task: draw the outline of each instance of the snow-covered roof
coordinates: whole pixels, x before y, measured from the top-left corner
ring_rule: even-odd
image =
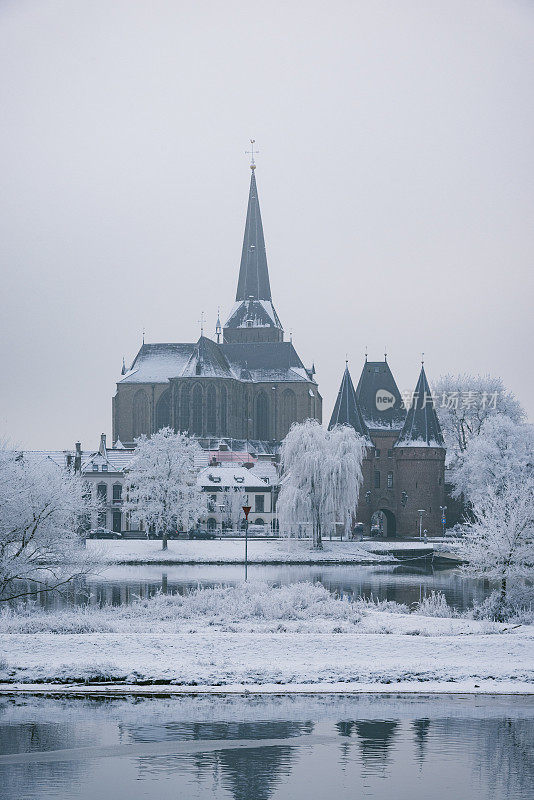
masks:
[[[266,474],[258,472],[256,467],[249,469],[244,467],[228,465],[230,466],[208,466],[200,472],[196,482],[200,485],[209,488],[247,488],[268,489],[277,479],[276,470],[272,473]]]
[[[282,328],[279,318],[271,300],[249,299],[234,303],[224,328],[246,328],[271,327]]]
[[[389,430],[397,431],[402,428],[406,415],[401,396],[387,361],[379,362],[365,361],[356,391],[356,397],[367,427],[371,431]],[[380,404],[381,398],[390,399],[390,403]]]
[[[119,379],[118,383],[167,383],[169,378],[177,376],[181,374],[195,350],[195,343],[153,343],[142,345],[130,369]]]
[[[413,399],[409,409],[396,447],[444,447],[444,440],[425,372],[424,367],[422,366]]]
[[[219,344],[202,335],[197,343],[173,343],[143,344],[130,370],[117,383],[168,383],[169,379],[185,377],[205,377],[228,378],[248,382],[315,382],[310,371],[306,370],[291,342],[247,342]]]

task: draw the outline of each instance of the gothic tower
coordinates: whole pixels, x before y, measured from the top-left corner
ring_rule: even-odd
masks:
[[[398,523],[404,534],[416,536],[419,530],[420,512],[422,512],[422,528],[427,530],[430,535],[438,535],[441,529],[441,508],[444,504],[445,491],[444,482],[445,450],[444,440],[423,365],[405,422],[394,448],[397,478],[397,491],[401,499],[398,508]]]
[[[282,342],[284,338],[283,329],[272,302],[263,230],[255,174],[255,165],[252,163],[249,196],[239,276],[235,302],[223,330],[223,343],[264,342]]]

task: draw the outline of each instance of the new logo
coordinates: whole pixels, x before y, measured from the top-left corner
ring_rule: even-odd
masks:
[[[379,411],[384,411],[394,406],[395,402],[395,395],[384,389],[380,389],[376,391],[376,396],[375,400],[376,406]]]

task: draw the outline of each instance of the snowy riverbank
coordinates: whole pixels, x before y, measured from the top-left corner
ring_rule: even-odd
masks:
[[[347,690],[371,691],[373,687],[392,690],[473,691],[520,691],[534,693],[534,626],[518,626],[454,617],[429,617],[392,604],[351,603],[335,598],[320,585],[300,584],[273,588],[253,583],[236,587],[199,590],[188,595],[161,596],[129,606],[75,609],[52,613],[37,612],[5,613],[0,618],[0,683],[18,684],[109,681],[131,685],[162,683],[180,687],[267,687],[299,687],[312,685],[322,691],[344,684]]]
[[[160,541],[150,540],[88,540],[87,545],[88,554],[93,554],[104,563],[129,564],[237,564],[244,563],[245,539],[205,540],[170,540],[166,551],[162,550]],[[339,564],[347,563],[364,564],[392,561],[393,557],[387,554],[387,547],[379,547],[382,552],[378,555],[373,553],[376,542],[355,542],[325,541],[323,550],[319,551],[312,549],[309,541],[280,539],[248,539],[248,561],[252,564]],[[403,544],[413,549],[414,543],[408,542]]]

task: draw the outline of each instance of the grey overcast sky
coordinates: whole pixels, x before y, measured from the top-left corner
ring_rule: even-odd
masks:
[[[64,449],[80,438],[85,448],[96,446],[101,430],[111,434],[111,401],[123,356],[131,363],[146,328],[146,341],[196,341],[202,310],[212,336],[218,305],[224,318],[235,296],[250,173],[245,151],[252,136],[259,146],[257,175],[274,304],[304,363],[315,361],[326,421],[330,415],[347,355],[356,381],[368,345],[370,359],[381,359],[385,348],[400,390],[414,389],[423,350],[430,379],[448,371],[500,374],[534,418],[533,338],[534,164],[534,3],[529,0],[272,0],[265,3],[201,0],[0,0],[0,154],[1,362],[0,433],[19,446]]]

